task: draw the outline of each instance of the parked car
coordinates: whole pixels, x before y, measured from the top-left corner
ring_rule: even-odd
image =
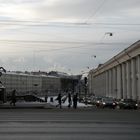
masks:
[[[117,105],[117,104],[113,98],[105,97],[104,99],[103,97],[100,103],[100,107],[104,108],[107,107],[115,109]]]
[[[119,108],[122,109],[138,109],[138,105],[137,101],[130,99],[125,99],[119,102]]]

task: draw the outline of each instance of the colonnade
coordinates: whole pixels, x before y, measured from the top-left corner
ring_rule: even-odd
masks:
[[[114,67],[106,71],[105,70],[106,76],[106,80],[106,96],[111,97],[117,98],[119,99],[124,98],[137,100],[138,98],[140,101],[140,55],[137,55],[137,56],[117,65]]]

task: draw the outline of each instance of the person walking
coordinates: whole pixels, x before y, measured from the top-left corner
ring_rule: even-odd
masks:
[[[45,101],[47,104],[48,98],[47,93],[45,96]]]
[[[11,105],[15,106],[16,100],[16,92],[15,88],[12,92],[11,101],[10,105]]]
[[[62,99],[61,93],[59,93],[57,99],[55,100],[58,100],[58,105],[56,106],[57,108],[59,106],[61,109],[62,107],[61,103],[62,105],[61,97]]]
[[[68,96],[68,108],[70,108],[72,103],[71,97],[71,93],[69,91]]]
[[[73,108],[76,109],[77,107],[78,95],[77,93],[73,95]]]

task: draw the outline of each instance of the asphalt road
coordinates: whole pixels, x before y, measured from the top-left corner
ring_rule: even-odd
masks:
[[[72,109],[0,109],[0,140],[140,140],[140,111],[130,110],[122,110],[102,109],[96,110],[98,109],[80,109],[76,110]]]

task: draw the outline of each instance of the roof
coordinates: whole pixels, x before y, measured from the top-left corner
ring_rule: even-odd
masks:
[[[113,67],[120,64],[121,63],[122,63],[138,55],[140,55],[140,50],[138,51],[136,51],[135,55],[131,55],[129,54],[135,50],[140,49],[140,40],[138,40],[138,41],[134,43],[127,48],[122,51],[110,59],[102,65],[99,67],[95,69],[92,69],[90,72],[96,73],[98,70],[98,74],[100,70],[106,67],[112,63],[113,63],[115,64],[111,66]],[[126,59],[122,59],[120,62],[119,59],[123,57],[126,56],[128,57]],[[107,67],[104,71],[111,68],[110,66],[108,69]]]

